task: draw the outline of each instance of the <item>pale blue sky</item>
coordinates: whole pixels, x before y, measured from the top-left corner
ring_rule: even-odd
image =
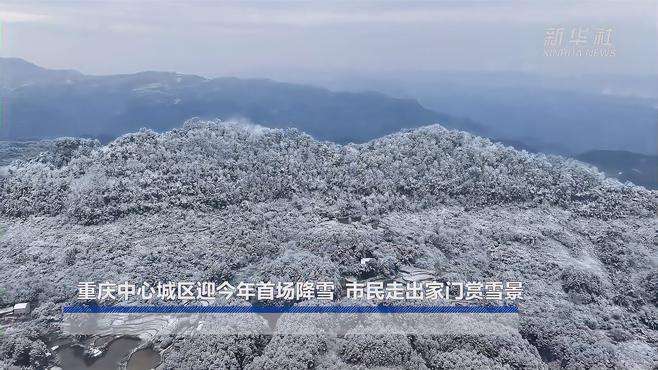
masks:
[[[0,2],[0,18],[3,22],[3,56],[17,56],[50,68],[71,68],[94,74],[127,73],[145,70],[172,70],[209,76],[231,75],[244,76],[265,76],[274,72],[303,70],[312,72],[361,71],[384,74],[398,70],[499,70],[567,74],[590,73],[656,73],[656,2],[502,2],[498,3],[428,2],[421,3],[399,2],[228,2],[224,3],[122,2],[21,2]],[[588,57],[550,58],[543,55],[545,29],[556,26],[573,27],[611,27],[617,56],[605,58]]]

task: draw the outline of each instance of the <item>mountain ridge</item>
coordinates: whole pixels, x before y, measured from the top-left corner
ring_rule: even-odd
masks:
[[[240,118],[270,127],[296,127],[320,139],[344,143],[352,141],[361,142],[406,128],[440,122],[447,126],[477,132],[481,131],[481,126],[471,120],[453,117],[424,108],[417,100],[394,98],[375,92],[335,92],[319,87],[278,82],[266,79],[241,79],[233,77],[205,78],[200,76],[166,72],[151,71],[117,75],[89,76],[68,71],[51,71],[19,59],[0,59],[0,67],[8,77],[1,80],[0,92],[5,103],[4,123],[0,130],[0,138],[7,140],[28,140],[69,136],[97,137],[107,140],[143,127],[160,131],[173,128],[180,122],[193,117],[230,119]],[[35,74],[23,73],[26,64]]]
[[[103,147],[96,141],[81,139],[63,139],[55,144],[56,150],[24,166],[18,165],[2,183],[4,193],[0,210],[12,215],[66,213],[86,224],[107,221],[135,210],[160,210],[181,202],[193,204],[203,210],[226,206],[243,200],[254,201],[306,194],[321,194],[331,200],[339,218],[363,216],[361,212],[373,212],[366,206],[360,206],[363,197],[391,197],[389,206],[405,204],[410,199],[420,198],[429,204],[459,202],[469,206],[480,206],[502,202],[537,205],[546,203],[605,218],[614,218],[627,213],[649,215],[655,211],[651,192],[639,187],[624,185],[577,161],[561,157],[522,152],[461,131],[454,131],[435,125],[385,136],[365,143],[342,146],[329,142],[321,142],[295,129],[280,130],[216,121],[194,119],[186,122],[183,127],[160,134],[147,130],[124,135]],[[185,164],[186,158],[194,158],[205,171],[194,183],[196,188],[189,190],[188,200],[167,197],[169,168],[178,168],[176,176],[190,177],[199,175]],[[339,179],[353,179],[354,166],[373,170],[359,173],[358,180],[349,180],[349,191],[333,194],[331,184]],[[111,188],[70,192],[72,180],[93,183]],[[123,204],[123,194],[133,188],[137,192],[128,199],[134,204]],[[54,183],[32,182],[33,172],[44,173],[36,178]],[[101,199],[115,192],[112,198],[120,202],[114,205]],[[145,177],[151,178],[151,186],[136,185]],[[224,190],[220,198],[214,189],[219,182]],[[160,156],[174,162],[163,164],[153,158]],[[309,171],[304,162],[315,163],[320,166]],[[284,157],[279,152],[280,146],[290,148]],[[117,182],[135,185],[114,189]],[[277,180],[269,179],[268,173],[277,173]],[[132,169],[139,171],[126,178]],[[387,173],[396,173],[393,180]],[[178,149],[171,147],[180,141]],[[631,197],[626,202],[619,197]]]

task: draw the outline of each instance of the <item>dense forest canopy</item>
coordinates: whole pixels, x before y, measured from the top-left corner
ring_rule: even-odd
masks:
[[[650,368],[658,363],[658,301],[656,193],[609,178],[583,163],[559,157],[525,153],[463,132],[430,126],[386,136],[366,143],[343,145],[318,141],[299,131],[193,120],[181,128],[159,134],[148,130],[123,136],[104,146],[94,140],[60,139],[53,143],[54,149],[33,158],[11,163],[0,180],[0,219],[4,232],[0,242],[0,281],[9,282],[2,303],[35,302],[32,319],[13,326],[0,340],[0,366],[40,366],[54,363],[47,353],[47,336],[57,329],[63,305],[76,303],[76,287],[79,281],[284,281],[302,279],[342,282],[347,276],[395,278],[406,265],[430,270],[442,281],[514,280],[524,282],[524,297],[519,302],[519,332],[509,336],[439,335],[435,336],[349,335],[339,338],[315,336],[267,336],[151,337],[145,339],[156,349],[174,346],[164,354],[164,368],[398,368],[533,368],[549,365],[573,368]],[[372,259],[367,265],[360,264],[363,257]]]

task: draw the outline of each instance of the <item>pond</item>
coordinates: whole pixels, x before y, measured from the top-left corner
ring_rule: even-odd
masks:
[[[146,348],[135,352],[130,358],[127,365],[127,370],[146,370],[153,369],[161,363],[162,359],[159,353],[150,348]]]
[[[61,346],[57,352],[62,368],[68,370],[114,370],[127,361],[130,353],[136,349],[141,343],[139,339],[128,337],[121,337],[110,342],[102,356],[90,358],[84,354],[84,348],[79,345],[66,344]],[[161,361],[161,355],[149,347],[135,352],[130,358],[127,365],[127,369],[132,370],[147,370],[155,368]]]

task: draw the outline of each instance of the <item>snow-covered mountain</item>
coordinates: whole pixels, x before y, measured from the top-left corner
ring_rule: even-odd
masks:
[[[442,281],[516,280],[524,283],[524,296],[519,302],[519,330],[509,336],[454,334],[441,336],[373,335],[320,336],[156,337],[150,342],[156,350],[173,345],[176,350],[164,352],[164,368],[494,368],[603,368],[652,368],[658,364],[658,293],[657,194],[640,187],[624,185],[576,161],[521,152],[463,132],[432,126],[395,134],[361,144],[340,145],[318,141],[302,132],[214,122],[190,121],[184,127],[160,134],[148,131],[125,135],[106,145],[78,139],[59,140],[50,154],[14,163],[0,182],[0,222],[5,232],[0,241],[0,281],[10,281],[3,302],[34,301],[33,317],[0,338],[0,365],[48,363],[46,341],[57,328],[62,305],[76,303],[76,284],[81,281],[249,280],[324,279],[341,283],[348,275],[363,278],[374,275],[394,278],[410,266],[432,272]]]

